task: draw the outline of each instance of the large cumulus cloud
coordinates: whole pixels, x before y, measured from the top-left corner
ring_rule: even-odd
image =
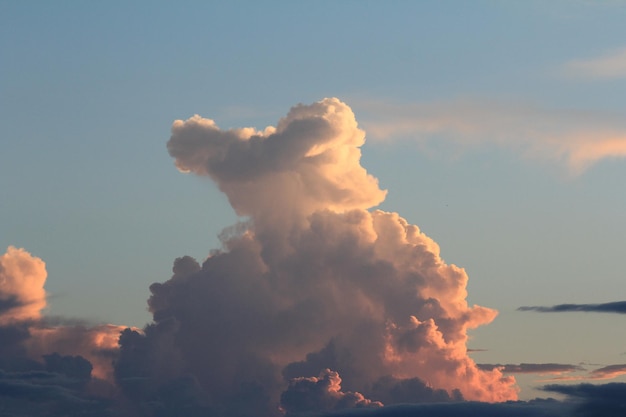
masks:
[[[466,353],[467,330],[490,322],[497,314],[494,310],[466,304],[467,275],[463,269],[443,262],[436,243],[396,213],[367,210],[381,202],[386,194],[360,164],[360,149],[365,137],[348,105],[336,99],[326,99],[310,105],[296,105],[276,126],[260,131],[249,128],[222,130],[211,120],[198,117],[174,122],[168,148],[179,170],[212,177],[238,214],[249,219],[223,235],[223,247],[200,264],[187,256],[175,261],[172,279],[152,285],[149,305],[155,321],[142,333],[126,331],[121,340],[121,355],[117,369],[118,382],[130,393],[150,402],[166,381],[191,379],[210,407],[231,409],[245,403],[267,415],[277,413],[281,391],[319,382],[321,372],[335,372],[343,390],[377,401],[370,393],[389,400],[412,380],[449,398],[501,401],[517,398],[513,378],[503,376],[499,369],[481,370]]]

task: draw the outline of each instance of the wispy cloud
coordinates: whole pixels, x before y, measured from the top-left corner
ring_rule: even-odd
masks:
[[[522,306],[518,308],[518,311],[531,311],[547,313],[558,312],[596,312],[609,313],[626,314],[626,301],[616,301],[618,302],[613,302],[597,304],[562,304],[551,306]]]
[[[585,374],[571,375],[560,375],[548,379],[544,379],[543,382],[552,382],[575,381],[593,381],[614,379],[621,376],[626,375],[626,364],[614,364],[595,369]]]
[[[487,370],[498,369],[504,373],[542,374],[559,374],[584,370],[581,366],[569,364],[547,363],[523,363],[519,364],[477,364],[480,369]]]
[[[607,79],[619,79],[626,78],[626,48],[619,48],[600,56],[588,59],[574,60],[567,63],[564,68],[565,75],[580,78]]]
[[[411,103],[401,103],[376,100],[361,100],[354,103],[362,116],[363,125],[370,139],[380,141],[409,139],[428,146],[443,142],[454,145],[459,151],[469,147],[493,145],[517,152],[526,158],[561,163],[573,175],[579,174],[598,161],[608,158],[626,158],[626,120],[618,114],[568,109],[551,109],[528,104],[500,101],[463,99],[450,101]]]
[[[626,364],[614,364],[616,365],[611,365],[600,368],[592,371],[590,375],[592,379],[611,379],[626,374]]]

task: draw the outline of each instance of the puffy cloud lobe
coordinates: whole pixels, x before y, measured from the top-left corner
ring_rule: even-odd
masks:
[[[340,373],[344,390],[376,400],[370,393],[393,399],[388,390],[401,390],[396,383],[382,383],[385,377],[398,381],[422,380],[425,386],[447,391],[449,397],[501,401],[517,398],[513,379],[496,370],[480,370],[466,353],[467,330],[493,321],[496,311],[466,304],[467,275],[464,270],[441,260],[438,244],[395,213],[366,210],[381,201],[385,194],[360,164],[360,149],[365,137],[348,106],[336,99],[324,99],[316,104],[295,106],[274,128],[220,130],[213,121],[198,116],[174,123],[168,149],[180,170],[210,176],[226,194],[236,211],[250,220],[222,234],[223,250],[213,252],[201,265],[187,256],[176,260],[171,280],[151,285],[149,306],[155,320],[143,333],[127,332],[122,335],[120,356],[116,370],[117,380],[139,399],[150,402],[165,382],[182,378],[194,378],[210,406],[225,410],[244,403],[261,415],[276,413],[282,393],[294,378],[302,384],[318,383],[325,368]]]
[[[291,380],[287,389],[281,396],[281,405],[288,415],[302,413],[337,410],[348,408],[381,407],[383,403],[377,402],[373,402],[357,392],[343,392],[341,389],[341,379],[338,373],[325,368],[318,377],[302,377]]]
[[[0,326],[14,323],[40,319],[41,311],[46,305],[46,296],[44,285],[47,275],[44,262],[40,259],[31,255],[27,251],[10,246],[0,258]]]
[[[348,106],[336,99],[326,99],[318,103],[293,107],[287,116],[280,120],[276,128],[268,127],[263,132],[250,128],[220,130],[213,120],[203,118],[197,115],[185,121],[178,120],[173,123],[171,138],[167,145],[170,155],[175,158],[175,164],[182,171],[210,176],[228,197],[231,204],[238,214],[271,221],[273,228],[289,219],[299,220],[317,210],[326,209],[338,211],[375,206],[384,199],[385,192],[379,189],[377,180],[368,174],[359,162],[361,154],[359,147],[364,143],[365,134],[357,125],[354,115]]]

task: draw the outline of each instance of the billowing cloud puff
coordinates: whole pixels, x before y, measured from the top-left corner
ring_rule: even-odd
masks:
[[[301,413],[338,410],[348,408],[382,407],[382,403],[378,402],[373,402],[357,392],[343,392],[341,388],[341,379],[338,373],[325,368],[318,377],[301,377],[291,380],[287,389],[281,396],[281,407],[289,415]]]
[[[277,412],[281,392],[308,384],[315,385],[331,374],[319,375],[329,368],[341,375],[343,389],[377,401],[370,393],[393,400],[388,390],[401,390],[401,381],[418,381],[425,387],[444,391],[455,397],[498,402],[517,398],[513,378],[503,376],[499,369],[480,370],[466,352],[467,330],[493,321],[496,311],[466,304],[467,273],[441,260],[438,244],[397,214],[368,209],[380,202],[386,194],[360,164],[360,150],[364,137],[349,106],[336,99],[325,99],[315,104],[295,106],[277,125],[260,132],[250,128],[222,130],[211,120],[198,117],[174,122],[168,148],[179,170],[210,176],[226,194],[234,209],[249,220],[223,234],[223,250],[215,251],[201,264],[186,256],[177,260],[170,281],[152,284],[149,305],[155,321],[141,333],[126,331],[121,338],[121,354],[116,371],[118,381],[130,395],[152,402],[165,382],[191,378],[213,408],[231,410],[246,403],[255,413],[270,415]]]
[[[46,305],[46,296],[44,285],[47,275],[45,264],[42,260],[31,255],[27,251],[10,246],[4,254],[0,256],[0,326],[39,319],[41,315],[41,311]]]
[[[185,121],[178,120],[173,123],[171,138],[167,145],[170,155],[175,158],[175,164],[182,171],[210,176],[227,196],[238,215],[255,217],[258,227],[265,224],[258,221],[271,222],[272,227],[291,221],[297,221],[318,210],[342,211],[373,206],[384,200],[385,192],[379,189],[377,180],[368,174],[359,162],[361,154],[359,147],[364,143],[365,133],[358,127],[351,109],[337,99],[326,99],[318,103],[295,106],[275,127],[268,127],[263,132],[250,128],[220,130],[214,121],[197,115]]]

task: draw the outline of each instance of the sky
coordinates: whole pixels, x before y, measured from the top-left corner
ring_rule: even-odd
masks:
[[[233,394],[207,375],[242,381],[267,377],[267,395],[275,401],[283,391],[283,413],[306,411],[301,394],[323,382],[333,400],[326,404],[387,405],[414,400],[392,396],[401,382],[451,401],[459,398],[484,402],[520,398],[520,414],[554,406],[527,402],[535,398],[586,399],[593,388],[582,384],[626,383],[626,335],[623,331],[623,249],[626,245],[626,52],[625,1],[554,1],[329,2],[158,2],[0,1],[0,126],[0,255],[0,329],[15,348],[0,349],[1,381],[15,380],[12,357],[29,358],[29,369],[59,375],[59,386],[70,391],[68,368],[83,369],[89,360],[99,393],[115,391],[139,404],[146,396],[201,359],[201,352],[223,363],[250,355],[251,376],[209,365],[193,375],[193,389],[213,395],[210,407],[232,408]],[[167,370],[151,368],[136,357],[137,345],[173,366]],[[153,382],[143,391],[127,384],[138,369]],[[357,365],[388,354],[396,358],[364,370]],[[208,276],[230,277],[232,284],[204,284]],[[341,362],[341,351],[353,353],[355,363]],[[279,319],[285,315],[302,320],[300,326]],[[257,287],[266,278],[276,292]],[[210,339],[218,333],[223,343],[218,349]],[[436,339],[414,339],[422,331]],[[405,286],[417,278],[419,291]],[[410,256],[408,247],[427,248]],[[459,373],[470,376],[454,386]],[[414,301],[402,298],[416,290]]]

